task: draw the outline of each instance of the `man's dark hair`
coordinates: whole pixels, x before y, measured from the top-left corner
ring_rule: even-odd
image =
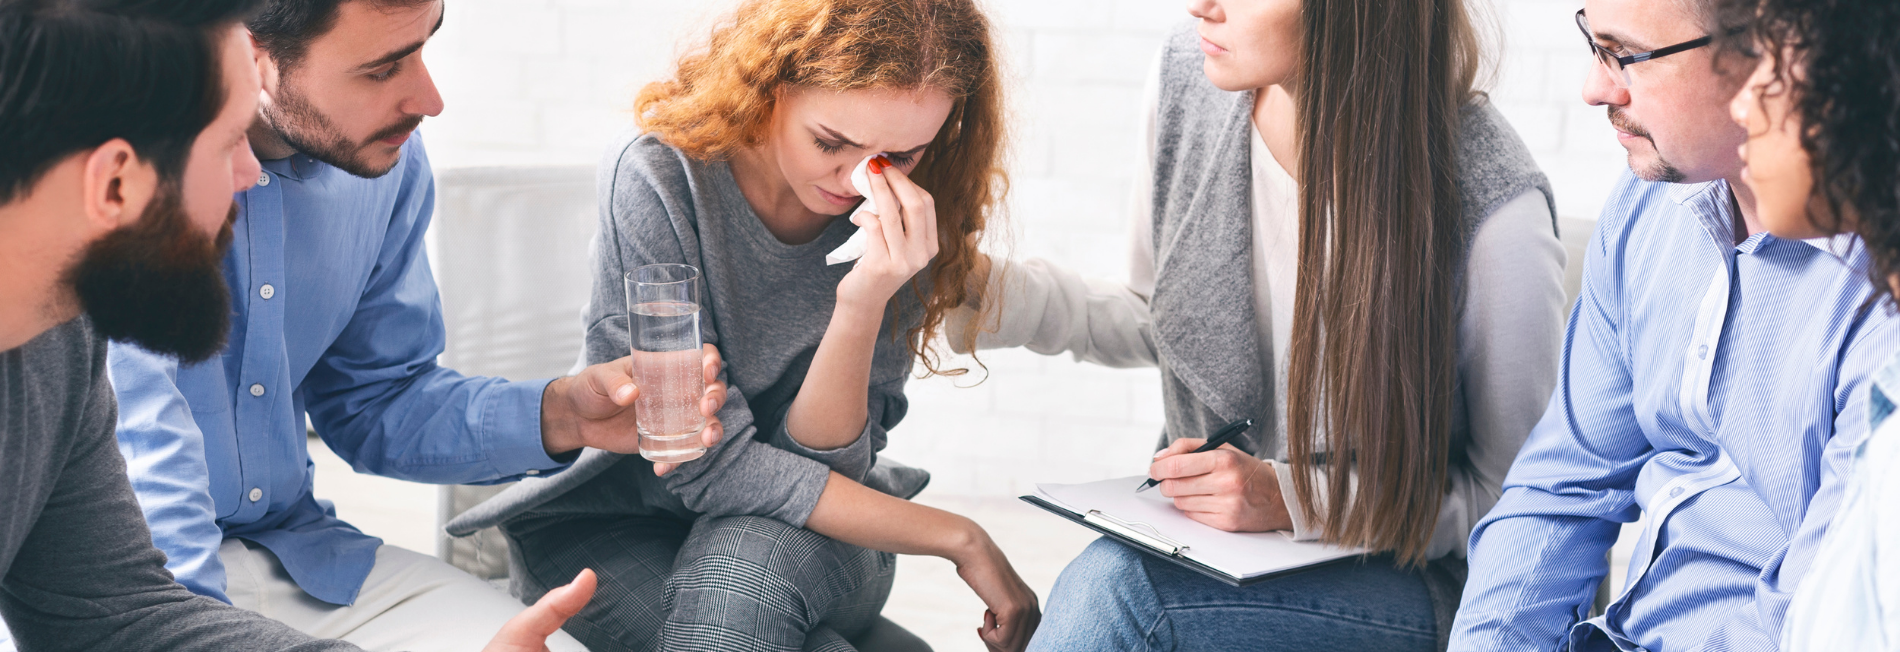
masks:
[[[223,107],[225,97],[218,27],[233,24],[249,13],[258,0],[0,0],[0,151],[0,204],[10,203],[27,192],[59,160],[117,138],[123,139],[168,182],[180,182],[192,144]]]
[[[1723,43],[1725,50],[1751,57],[1770,57],[1775,76],[1756,96],[1789,94],[1794,114],[1802,126],[1801,143],[1809,156],[1814,198],[1829,207],[1831,216],[1809,215],[1817,227],[1830,232],[1849,227],[1860,236],[1872,262],[1868,274],[1883,296],[1896,296],[1894,281],[1900,278],[1900,3],[1893,0],[1723,0],[1719,20],[1724,24],[1750,28]]]
[[[326,34],[334,27],[340,6],[349,0],[269,0],[259,12],[246,23],[252,35],[276,63],[280,70],[287,71],[297,65],[306,53],[310,42]],[[420,5],[431,0],[361,0],[380,6],[396,7]]]

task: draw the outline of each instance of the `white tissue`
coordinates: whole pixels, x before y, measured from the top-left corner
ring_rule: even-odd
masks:
[[[855,224],[857,215],[862,214],[876,215],[878,211],[871,190],[868,167],[870,161],[883,154],[873,154],[862,161],[854,168],[850,176],[851,185],[865,199],[853,213],[852,219]],[[857,260],[866,253],[868,245],[868,233],[860,227],[843,245],[826,255],[827,265],[834,265]]]

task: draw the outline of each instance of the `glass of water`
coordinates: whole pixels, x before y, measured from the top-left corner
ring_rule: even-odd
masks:
[[[678,463],[700,458],[706,450],[700,435],[707,422],[700,409],[705,390],[698,293],[699,269],[685,264],[656,264],[639,267],[625,275],[632,345],[631,350],[634,378],[639,390],[636,402],[640,455],[655,462]]]

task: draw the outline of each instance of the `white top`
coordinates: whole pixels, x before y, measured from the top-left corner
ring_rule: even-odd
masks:
[[[1784,624],[1782,649],[1798,652],[1853,650],[1868,652],[1889,652],[1900,650],[1900,563],[1891,546],[1900,541],[1900,518],[1893,510],[1900,500],[1900,430],[1900,418],[1888,418],[1854,453],[1852,470],[1841,506],[1834,516],[1821,551],[1815,556],[1812,569],[1799,585]]]
[[[1464,553],[1468,533],[1498,499],[1503,479],[1521,444],[1544,411],[1555,385],[1564,321],[1563,269],[1567,255],[1552,228],[1553,218],[1541,193],[1532,189],[1499,206],[1473,236],[1465,276],[1465,307],[1459,323],[1458,371],[1464,383],[1470,439],[1466,451],[1469,464],[1450,468],[1451,484],[1428,550],[1429,557]],[[1031,259],[999,265],[989,295],[1003,297],[992,331],[979,336],[978,348],[1024,347],[1047,355],[1070,350],[1076,359],[1122,367],[1156,365],[1147,301],[1154,291],[1152,176],[1140,175],[1132,185],[1129,279],[1122,281],[1086,278],[1043,259]],[[1298,235],[1297,183],[1272,157],[1256,130],[1252,130],[1254,264],[1252,270],[1262,367],[1275,373],[1275,429],[1284,431],[1287,346],[1292,326]],[[1150,75],[1143,101],[1147,108],[1138,169],[1153,169],[1160,71],[1158,60]],[[1317,525],[1302,520],[1281,450],[1260,452],[1274,460],[1293,520],[1295,539],[1317,539]],[[966,309],[949,316],[951,333],[968,327],[972,313]]]

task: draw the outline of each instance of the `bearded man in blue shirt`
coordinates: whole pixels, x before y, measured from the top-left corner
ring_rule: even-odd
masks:
[[[435,365],[445,339],[439,296],[425,256],[424,237],[434,206],[433,176],[416,127],[444,106],[419,53],[442,21],[442,0],[272,0],[248,24],[264,92],[249,138],[263,169],[254,186],[236,194],[239,213],[223,271],[235,305],[227,350],[204,364],[186,365],[127,344],[110,348],[109,368],[121,407],[118,436],[142,508],[171,571],[190,590],[262,613],[315,636],[344,639],[370,649],[476,650],[523,606],[512,597],[432,557],[390,546],[338,519],[330,505],[314,497],[305,431],[306,414],[327,445],[360,472],[431,483],[495,483],[558,472],[586,445],[624,453],[638,450],[628,360],[590,367],[571,379],[524,381],[471,377]],[[562,633],[547,642],[551,650],[583,650]],[[706,413],[723,403],[723,385],[711,382]],[[703,435],[712,446],[720,428],[714,422]],[[717,355],[707,353],[708,374],[717,370]]]
[[[1470,536],[1470,573],[1450,644],[1456,650],[1775,650],[1790,598],[1809,568],[1840,500],[1847,462],[1868,433],[1868,386],[1877,367],[1900,345],[1900,329],[1892,311],[1872,308],[1865,250],[1849,238],[1792,241],[1768,234],[1756,216],[1755,198],[1741,180],[1744,130],[1726,118],[1728,103],[1753,69],[1753,62],[1723,60],[1709,39],[1728,28],[1713,24],[1711,1],[1588,0],[1576,19],[1599,62],[1588,73],[1583,97],[1607,109],[1634,174],[1623,178],[1607,202],[1585,256],[1581,296],[1570,318],[1558,386],[1505,481],[1501,499]],[[1621,523],[1644,520],[1625,583],[1603,613],[1591,618],[1590,607]]]

